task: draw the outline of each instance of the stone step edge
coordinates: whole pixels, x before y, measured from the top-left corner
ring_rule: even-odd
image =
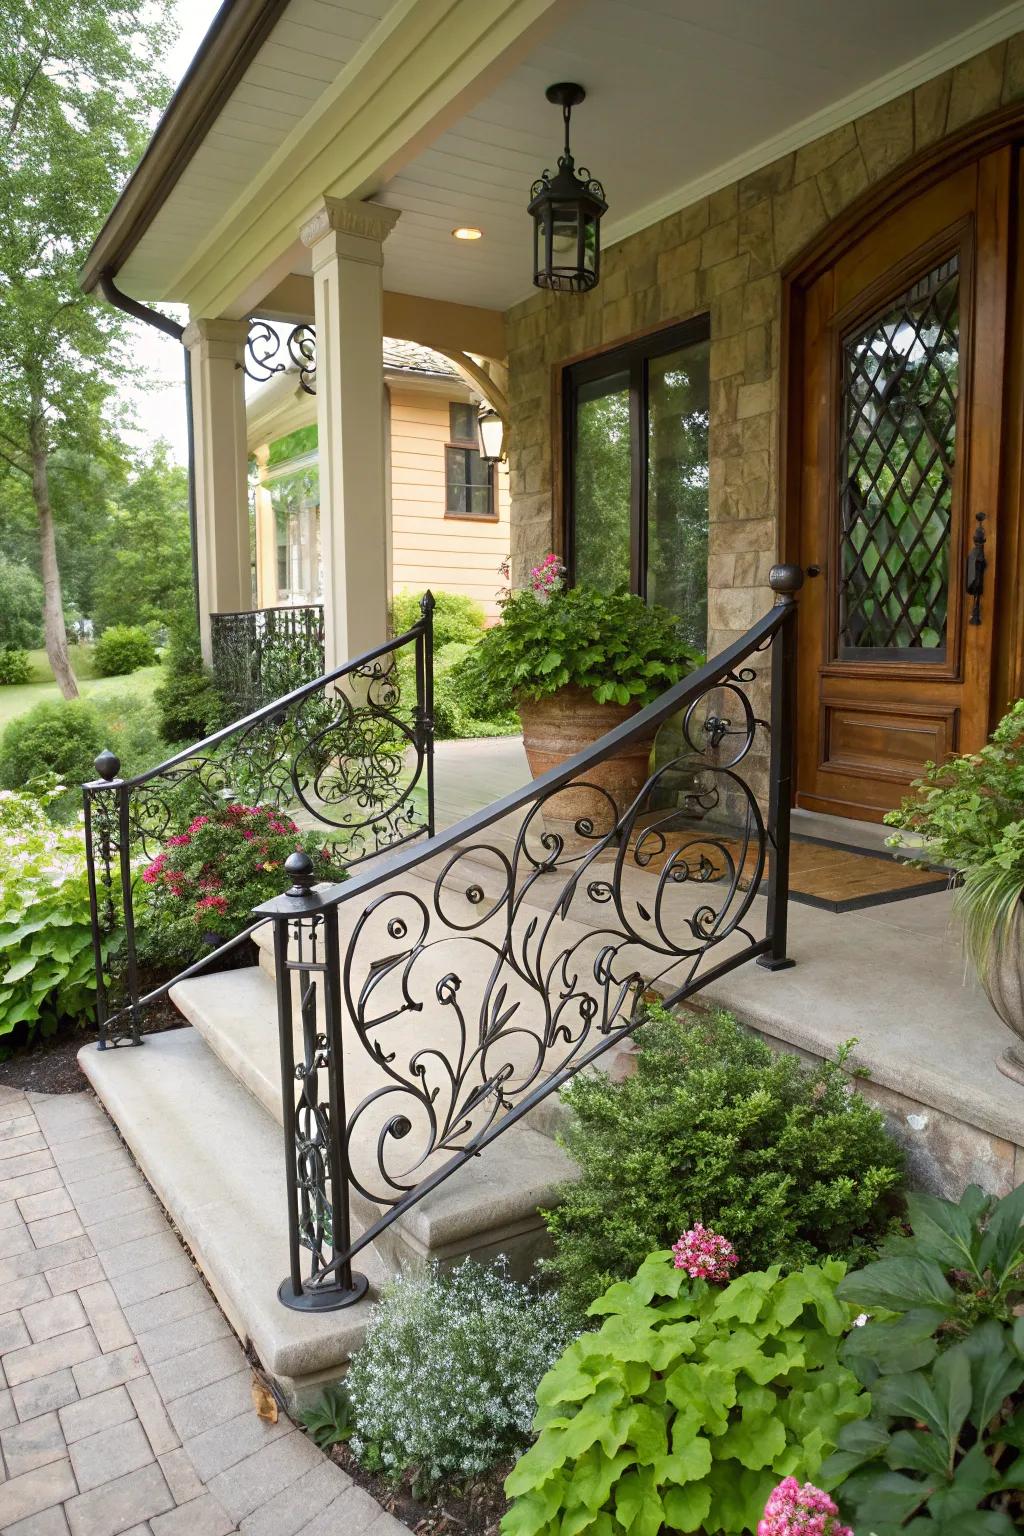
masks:
[[[243,1341],[251,1341],[263,1366],[293,1397],[304,1381],[336,1379],[363,1338],[374,1296],[387,1275],[372,1249],[364,1250],[357,1263],[371,1281],[368,1298],[342,1311],[318,1314],[291,1311],[279,1301],[276,1288],[287,1271],[287,1214],[283,1151],[279,1130],[192,1029],[179,1029],[148,1036],[143,1046],[100,1050],[90,1042],[77,1056],[84,1073],[191,1252],[233,1328]]]
[[[408,1245],[422,1257],[453,1258],[468,1247],[520,1236],[542,1226],[537,1208],[552,1204],[557,1186],[573,1176],[574,1166],[563,1151],[539,1129],[519,1123],[481,1153],[476,1165],[485,1171],[482,1182],[468,1165],[452,1176],[458,1201],[444,1184],[396,1220],[395,1225]],[[273,982],[259,967],[251,967],[189,979],[171,988],[171,999],[276,1130],[281,1122],[280,1082],[277,1067],[276,991]],[[265,1056],[274,1058],[272,1067],[246,1051],[233,1021],[241,999],[247,1024],[263,1016],[266,1023]],[[352,1190],[353,1215],[366,1227],[386,1209]],[[493,1175],[511,1161],[513,1178],[500,1181]],[[531,1177],[524,1183],[516,1174],[524,1167]],[[554,1110],[565,1113],[553,1099]]]

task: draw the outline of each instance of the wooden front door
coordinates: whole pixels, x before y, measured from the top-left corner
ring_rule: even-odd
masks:
[[[1010,246],[1011,151],[1008,147],[977,160],[929,187],[854,241],[804,291],[801,343],[792,357],[803,381],[800,431],[799,558],[806,572],[799,617],[797,804],[810,809],[877,821],[898,802],[926,760],[980,747],[990,729],[996,636],[995,602]],[[979,550],[987,563],[980,592],[979,583]]]

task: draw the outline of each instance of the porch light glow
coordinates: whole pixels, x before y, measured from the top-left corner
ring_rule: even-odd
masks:
[[[452,230],[452,235],[455,239],[463,241],[473,241],[481,239],[483,233],[481,229],[471,226],[460,226]]]
[[[498,412],[488,402],[482,402],[478,414],[478,431],[481,458],[487,463],[495,464],[501,461],[503,454],[504,423]]]
[[[602,185],[583,167],[576,169],[569,140],[571,109],[585,100],[585,88],[575,83],[558,83],[547,88],[546,99],[562,107],[565,130],[564,148],[554,174],[547,170],[533,183],[528,210],[534,219],[534,285],[560,292],[587,292],[596,286],[599,276],[600,220],[607,208]]]

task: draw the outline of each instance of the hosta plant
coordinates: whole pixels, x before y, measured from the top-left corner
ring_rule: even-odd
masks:
[[[178,965],[196,959],[211,946],[241,932],[252,920],[253,907],[283,893],[289,883],[283,867],[290,854],[300,848],[312,858],[317,880],[338,880],[345,877],[332,848],[324,845],[322,836],[303,834],[287,814],[272,807],[235,804],[194,816],[180,832],[168,838],[159,853],[141,870],[141,894],[136,900],[136,918],[141,930],[140,952],[147,963]]]
[[[857,1530],[887,1536],[906,1531],[925,1536],[1010,1536],[1024,1523],[1024,1185],[997,1202],[971,1186],[958,1204],[918,1194],[908,1201],[912,1235],[888,1242],[883,1258],[848,1276],[839,1290],[852,1304],[870,1309],[870,1319],[850,1335],[844,1357],[871,1392],[871,1418],[841,1431],[838,1451],[826,1462],[822,1475],[838,1493]]]
[[[717,1536],[755,1532],[770,1496],[782,1477],[812,1478],[837,1442],[841,1426],[866,1416],[870,1400],[839,1358],[839,1347],[855,1313],[835,1295],[846,1266],[833,1259],[783,1275],[779,1266],[747,1273],[719,1288],[676,1267],[671,1249],[650,1254],[633,1279],[615,1284],[590,1309],[604,1323],[574,1341],[537,1389],[536,1442],[517,1463],[505,1485],[514,1502],[503,1522],[504,1536],[656,1536],[663,1529]]]
[[[20,1025],[23,1033],[51,1033],[63,1018],[83,1019],[90,1007],[96,990],[82,822],[57,827],[47,815],[47,806],[64,792],[62,785],[34,794],[0,791],[0,1056],[4,1055],[5,1041]]]

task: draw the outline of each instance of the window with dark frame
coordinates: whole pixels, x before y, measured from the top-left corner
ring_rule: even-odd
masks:
[[[630,591],[670,609],[683,621],[688,640],[698,649],[706,648],[707,612],[709,357],[711,324],[707,314],[569,366],[563,371],[564,551],[571,579],[606,592]]]
[[[449,442],[445,449],[446,516],[496,519],[493,466],[484,461],[479,450],[476,407],[472,403],[449,402]]]

